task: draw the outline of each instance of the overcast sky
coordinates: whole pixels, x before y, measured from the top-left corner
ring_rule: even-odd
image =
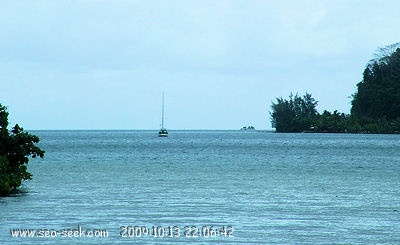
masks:
[[[245,125],[252,125],[259,129],[271,129],[269,113],[271,103],[277,97],[287,97],[292,92],[302,94],[309,92],[319,101],[318,110],[338,110],[347,114],[350,110],[350,97],[356,90],[356,85],[362,78],[363,70],[377,48],[400,41],[400,1],[377,0],[313,1],[255,0],[233,1],[206,0],[196,1],[146,1],[142,0],[98,1],[39,1],[1,1],[0,13],[0,103],[8,107],[11,124],[18,123],[26,129],[158,129],[160,125],[162,92],[165,91],[165,119],[167,129],[238,129]]]

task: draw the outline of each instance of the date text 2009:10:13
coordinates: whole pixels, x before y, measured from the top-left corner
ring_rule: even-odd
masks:
[[[126,238],[152,237],[181,237],[181,231],[184,231],[183,234],[184,237],[227,237],[231,238],[235,236],[233,236],[234,228],[231,226],[223,226],[219,228],[215,228],[214,226],[203,226],[199,228],[195,226],[185,226],[184,229],[181,229],[177,226],[170,226],[166,227],[158,226],[153,226],[149,228],[145,226],[120,226],[120,236]]]

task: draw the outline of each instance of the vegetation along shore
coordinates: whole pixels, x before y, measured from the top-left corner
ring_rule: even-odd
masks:
[[[350,114],[341,113],[336,110],[332,112],[324,110],[322,114],[318,113],[316,107],[318,103],[309,92],[302,96],[291,94],[288,99],[278,98],[271,105],[272,112],[270,112],[272,127],[276,129],[276,132],[313,132],[336,133],[400,133],[400,43],[396,43],[379,49],[376,55],[376,58],[369,61],[363,73],[363,78],[357,85],[357,90],[352,96],[351,109]]]

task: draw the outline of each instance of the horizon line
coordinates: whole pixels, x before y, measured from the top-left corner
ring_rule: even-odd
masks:
[[[112,128],[106,129],[102,128],[104,129],[99,128],[99,129],[94,128],[88,129],[83,128],[81,129],[24,129],[24,131],[159,131],[159,129],[110,129]],[[185,129],[167,129],[170,131],[247,131],[245,130],[241,130],[241,128],[233,129],[193,129],[187,128]],[[264,129],[246,130],[249,131],[275,131],[274,129],[270,129],[262,128]]]

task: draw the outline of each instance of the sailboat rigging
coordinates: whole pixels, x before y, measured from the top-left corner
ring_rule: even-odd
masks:
[[[159,137],[166,137],[168,136],[168,132],[166,128],[164,128],[164,94],[163,92],[162,99],[162,119],[161,128],[158,134]]]

